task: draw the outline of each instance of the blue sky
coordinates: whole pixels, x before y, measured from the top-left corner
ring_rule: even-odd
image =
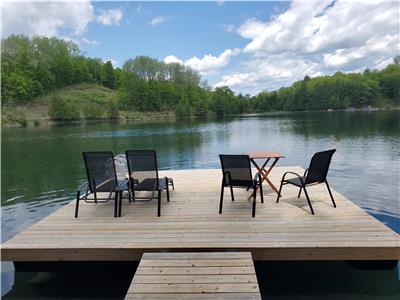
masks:
[[[337,71],[348,72],[359,72],[367,68],[380,69],[392,62],[394,56],[399,54],[399,3],[395,1],[348,2],[337,0],[278,2],[265,1],[251,2],[117,2],[97,2],[81,0],[77,2],[48,2],[2,3],[2,38],[15,34],[54,36],[76,42],[85,55],[113,61],[114,65],[121,66],[128,59],[140,55],[147,55],[161,61],[182,63],[198,71],[211,87],[226,85],[237,92],[254,94],[263,90],[273,90],[289,85],[305,76],[330,75]]]
[[[109,56],[115,59],[120,63],[137,55],[148,55],[161,60],[172,53],[178,57],[187,58],[194,56],[202,56],[206,54],[218,54],[228,49],[246,46],[246,41],[238,35],[228,31],[226,27],[230,25],[237,27],[245,20],[252,17],[259,17],[266,20],[276,11],[288,6],[288,3],[260,2],[250,3],[227,3],[220,5],[214,2],[192,2],[184,3],[180,2],[170,3],[161,2],[157,3],[118,3],[100,2],[94,4],[95,10],[118,8],[123,9],[124,15],[119,26],[111,26],[105,27],[97,23],[89,24],[86,36],[88,39],[98,41],[100,45],[85,45],[81,47],[88,55],[93,56],[105,57]],[[153,19],[158,17],[165,18],[163,22],[155,26],[149,25]]]
[[[285,10],[289,6],[289,2],[255,2],[251,3],[237,2],[226,2],[222,4],[215,2],[155,2],[151,3],[141,2],[126,2],[122,3],[108,2],[96,2],[94,6],[95,11],[114,9],[122,9],[123,17],[118,26],[103,26],[98,23],[89,23],[85,37],[98,43],[94,44],[82,44],[81,48],[88,56],[114,60],[118,66],[122,66],[125,61],[138,55],[145,55],[162,60],[169,55],[173,55],[182,59],[188,59],[194,56],[201,57],[208,54],[216,56],[228,49],[243,48],[248,42],[233,31],[247,19],[257,17],[264,20],[268,20],[275,14]],[[220,76],[234,69],[240,61],[240,56],[231,58],[229,65],[219,72],[212,72],[202,75],[212,83],[217,82]],[[158,18],[163,21],[156,25],[151,25],[152,20]]]

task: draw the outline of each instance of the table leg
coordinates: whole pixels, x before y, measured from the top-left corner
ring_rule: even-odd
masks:
[[[262,164],[261,170],[264,170],[266,166],[270,160],[270,158],[266,159],[266,160],[263,165]]]
[[[261,175],[262,181],[262,182],[266,181],[271,188],[277,193],[278,193],[278,190],[277,189],[269,179],[268,176],[277,162],[278,162],[279,158],[274,158],[274,160],[272,164],[266,170],[265,168],[270,160],[270,158],[268,158],[261,167],[258,165],[254,159],[251,159],[251,161]]]
[[[262,175],[262,181],[267,181],[271,188],[277,193],[278,193],[278,191],[277,189],[269,179],[268,176],[272,170],[274,166],[275,166],[279,159],[280,158],[275,158],[275,159],[271,165],[269,166],[268,170],[262,170],[264,171]]]

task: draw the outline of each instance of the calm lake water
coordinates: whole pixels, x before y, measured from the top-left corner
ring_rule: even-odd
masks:
[[[220,120],[201,120],[146,124],[99,124],[60,126],[28,129],[18,128],[2,130],[1,182],[2,242],[46,216],[73,199],[75,190],[85,177],[81,152],[93,150],[112,150],[114,154],[123,153],[126,149],[145,148],[156,148],[160,169],[219,168],[218,153],[240,153],[252,150],[275,150],[283,153],[287,157],[279,161],[280,166],[307,166],[313,152],[333,148],[337,149],[332,162],[329,177],[331,186],[396,231],[400,233],[400,192],[399,188],[400,148],[400,111],[375,112],[294,113],[245,116]],[[315,263],[258,264],[256,268],[263,282],[259,284],[264,294],[278,298],[298,298],[339,296],[343,298],[372,297],[395,298],[400,295],[400,289],[396,270],[356,270],[343,262]],[[113,298],[122,296],[117,294],[97,293],[99,282],[94,280],[91,292],[91,284],[79,289],[79,284],[73,285],[75,275],[22,273],[14,272],[12,264],[4,263],[2,267],[2,294],[6,298],[45,297],[56,298],[61,294],[67,297],[86,297],[100,295]],[[285,270],[280,277],[272,276],[280,270]],[[319,287],[309,284],[308,280],[316,282]],[[83,289],[89,289],[90,293],[82,294]],[[282,278],[286,283],[279,283],[277,278]],[[121,285],[121,280],[116,280],[116,286]],[[330,274],[325,278],[321,273]]]

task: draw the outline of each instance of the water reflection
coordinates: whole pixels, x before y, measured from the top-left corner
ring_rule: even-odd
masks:
[[[149,124],[96,124],[27,129],[12,128],[2,129],[2,181],[1,185],[2,223],[2,242],[15,234],[49,214],[73,199],[75,189],[84,178],[81,151],[110,150],[116,154],[121,153],[130,148],[153,148],[157,150],[160,169],[219,168],[218,153],[240,153],[252,150],[275,150],[284,153],[286,158],[279,161],[280,165],[298,165],[306,167],[313,153],[325,149],[334,148],[338,150],[334,155],[330,172],[330,185],[398,232],[400,232],[399,168],[400,130],[400,111],[391,112],[346,112],[273,114],[214,120],[185,120],[181,121]]]
[[[384,137],[400,137],[400,122],[398,113],[390,111],[382,112],[332,112],[328,113],[324,112],[316,112],[306,114],[302,113],[290,115],[289,129],[293,130],[296,135],[303,135],[306,137],[314,137],[333,136],[337,138],[349,138],[353,137],[360,138],[383,136]]]

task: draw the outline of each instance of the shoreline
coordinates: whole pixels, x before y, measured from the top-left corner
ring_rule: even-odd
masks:
[[[57,126],[72,125],[81,125],[85,124],[106,123],[144,123],[158,121],[175,121],[177,118],[174,112],[125,112],[120,115],[116,118],[83,119],[65,120],[54,120],[50,118],[45,117],[37,118],[28,118],[24,119],[22,123],[16,122],[2,122],[1,127],[4,128],[13,128],[17,127],[22,128],[45,127]],[[3,113],[2,116],[3,119]]]
[[[125,111],[121,111],[119,116],[116,118],[82,119],[68,120],[54,120],[48,117],[26,118],[19,122],[16,121],[12,122],[2,121],[1,128],[32,128],[58,126],[79,125],[102,123],[115,123],[119,124],[130,123],[147,123],[167,121],[173,122],[179,120],[195,119],[204,118],[216,117],[214,113],[210,112],[205,116],[177,116],[175,112],[153,112]],[[322,112],[326,113],[343,112],[364,112],[387,111],[396,111],[400,110],[400,107],[387,107],[383,108],[371,107],[339,109],[331,109],[316,111],[280,111],[258,112],[227,115],[224,117],[250,117],[264,115],[277,115],[284,114],[307,113],[318,113]],[[1,116],[3,120],[4,116],[2,111]],[[6,113],[11,113],[8,109]]]

